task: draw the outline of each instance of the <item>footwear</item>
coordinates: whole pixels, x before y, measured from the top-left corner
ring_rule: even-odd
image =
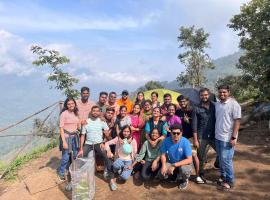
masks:
[[[195,179],[195,182],[198,184],[204,184],[206,182],[199,176],[198,175]]]
[[[65,190],[67,191],[71,191],[72,189],[72,185],[73,184],[69,183],[65,186]]]
[[[184,180],[179,184],[178,188],[182,190],[186,189],[188,186],[188,179],[185,180]]]
[[[113,191],[117,190],[117,185],[116,184],[111,182],[110,185],[111,190]]]
[[[103,176],[105,180],[106,179],[107,180],[109,176],[109,174],[107,170],[104,170]]]
[[[58,178],[60,181],[64,181],[65,179],[65,175],[63,174],[59,174],[58,172],[57,176],[58,174]]]
[[[219,185],[218,185],[217,189],[224,191],[228,191],[234,187],[228,183],[224,182],[222,183]]]
[[[217,185],[222,185],[220,184],[224,183],[224,178],[223,177],[219,177],[221,178],[217,179]]]

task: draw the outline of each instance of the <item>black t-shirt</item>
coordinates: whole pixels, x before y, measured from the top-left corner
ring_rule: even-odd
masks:
[[[179,117],[180,117],[182,123],[183,131],[183,136],[187,138],[188,138],[188,139],[193,137],[192,124],[192,110],[190,109],[184,111],[181,109],[177,109],[175,114]],[[189,122],[184,121],[184,117],[185,113],[189,118]]]

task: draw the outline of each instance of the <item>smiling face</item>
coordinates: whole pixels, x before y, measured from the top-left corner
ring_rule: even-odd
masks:
[[[172,101],[170,96],[166,96],[164,99],[164,103],[165,105],[169,105],[171,102]]]
[[[94,118],[96,118],[100,116],[100,108],[93,108],[91,111],[91,116]]]
[[[179,102],[179,106],[183,109],[187,108],[187,103],[189,102],[185,99],[181,99]]]
[[[201,102],[206,103],[209,101],[209,92],[207,91],[204,91],[200,92],[200,98]]]
[[[127,127],[123,130],[123,134],[124,138],[129,138],[131,133],[129,128]]]
[[[135,114],[139,114],[141,110],[139,105],[135,105],[133,108],[133,113]]]
[[[151,104],[149,102],[145,102],[144,107],[145,112],[146,111],[150,111],[151,109]]]
[[[144,94],[142,93],[138,93],[137,98],[139,101],[143,101],[144,97]]]
[[[152,102],[156,102],[158,99],[157,95],[154,93],[151,95],[151,98]]]
[[[170,116],[174,116],[176,111],[174,106],[172,105],[171,104],[168,108],[168,113]]]
[[[153,111],[152,116],[155,117],[160,117],[160,109],[158,108],[154,108]]]
[[[127,110],[124,106],[120,111],[120,115],[123,119],[127,114]]]
[[[182,135],[182,133],[180,129],[175,129],[171,130],[171,134],[170,132],[172,140],[174,143],[177,143],[180,139]]]
[[[151,139],[154,141],[160,137],[158,130],[159,129],[153,129],[153,131],[151,133]]]
[[[106,111],[105,116],[105,117],[107,120],[111,120],[113,118],[114,114],[114,112],[109,110],[110,111]]]
[[[219,89],[218,92],[219,99],[222,101],[226,101],[229,97],[230,93],[227,89]]]
[[[109,103],[114,104],[116,102],[116,98],[117,98],[116,94],[113,93],[109,95]]]
[[[70,112],[74,111],[75,106],[75,102],[73,100],[69,100],[67,103],[67,108]]]

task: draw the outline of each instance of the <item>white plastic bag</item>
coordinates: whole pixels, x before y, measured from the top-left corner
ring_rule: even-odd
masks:
[[[74,160],[70,167],[71,178],[72,188],[72,200],[91,200],[94,198],[95,192],[95,160],[93,155],[93,151],[91,151],[88,156],[88,158],[78,158]]]

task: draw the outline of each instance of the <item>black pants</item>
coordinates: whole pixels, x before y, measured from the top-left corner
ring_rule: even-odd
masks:
[[[84,144],[83,149],[83,157],[88,157],[89,152],[93,150],[94,150],[95,156],[96,157],[97,157],[101,158],[105,165],[105,167],[109,170],[107,171],[111,171],[112,162],[111,160],[107,158],[106,152],[101,150],[100,145],[102,143],[98,143],[98,144],[91,145],[87,144]]]
[[[143,180],[145,181],[149,181],[151,177],[156,175],[159,170],[160,166],[161,166],[159,162],[158,165],[158,169],[157,167],[156,171],[153,172],[151,168],[152,164],[153,161],[145,161],[145,163],[143,165],[141,164],[142,165],[141,174]]]

